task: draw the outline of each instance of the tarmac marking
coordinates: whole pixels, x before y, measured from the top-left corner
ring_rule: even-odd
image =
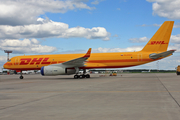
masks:
[[[34,82],[20,82],[20,84],[29,83],[36,83]],[[17,82],[16,84],[18,84]]]
[[[0,92],[1,93],[149,93],[147,92],[151,93],[154,93],[167,92],[167,91],[8,91],[6,92]],[[180,92],[180,91],[168,91],[170,92]]]
[[[35,82],[13,82],[9,83],[3,83],[4,85],[13,84],[20,84],[33,83],[37,83]]]
[[[165,86],[161,80],[157,75],[156,73],[156,75],[158,79],[162,85],[164,87],[171,97],[176,103],[180,108],[180,104],[178,102],[171,93],[171,90],[170,92],[166,86]]]

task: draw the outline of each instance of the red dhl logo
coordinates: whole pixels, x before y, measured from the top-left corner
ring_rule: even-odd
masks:
[[[33,64],[38,65],[41,63],[42,64],[49,64],[52,62],[47,62],[49,58],[43,58],[45,59],[41,58],[32,58],[34,59],[28,58],[23,58],[21,59],[20,60],[20,64],[18,65],[29,65],[27,64],[31,65],[35,65]]]
[[[165,41],[150,41],[152,42],[148,43],[148,45],[152,45],[165,44],[169,44],[164,42]]]

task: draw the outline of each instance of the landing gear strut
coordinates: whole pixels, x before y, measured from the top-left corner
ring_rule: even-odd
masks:
[[[20,73],[20,77],[18,78],[23,79],[24,77],[22,75],[22,70]]]

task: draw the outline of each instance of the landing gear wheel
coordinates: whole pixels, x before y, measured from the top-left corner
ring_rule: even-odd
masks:
[[[85,77],[83,75],[79,75],[80,80],[81,79]]]
[[[80,75],[79,78],[81,79],[86,77],[86,75]]]
[[[90,78],[90,75],[88,74],[84,77],[89,78]]]
[[[87,76],[83,74],[82,77],[83,78],[85,78]]]
[[[23,76],[18,77],[21,79],[23,79]]]
[[[77,79],[81,76],[78,75],[74,75],[74,79]]]

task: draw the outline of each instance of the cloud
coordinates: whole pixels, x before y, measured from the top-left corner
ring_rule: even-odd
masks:
[[[149,41],[149,38],[145,37],[140,37],[142,38],[131,38],[128,40],[132,43],[140,43]]]
[[[145,24],[141,25],[143,27],[149,26]]]
[[[15,53],[19,53],[23,54],[28,53],[48,53],[56,51],[58,49],[55,47],[43,45],[41,45],[37,39],[26,39],[22,40],[12,39],[6,39],[4,40],[0,40],[0,50],[12,50],[14,54]]]
[[[166,58],[159,61],[159,69],[167,69],[165,70],[170,69],[175,70],[175,69],[180,63],[180,59],[179,61],[180,56],[177,56],[173,55],[171,56]]]
[[[7,56],[0,56],[0,72],[1,70],[3,67],[2,68],[3,64],[7,61]]]
[[[58,54],[70,54],[83,53],[85,54],[86,53],[88,49],[87,50],[77,49],[75,50],[68,50],[59,52]]]
[[[95,4],[95,5],[99,4],[99,1],[97,0],[93,1],[95,2],[91,2],[91,4]]]
[[[70,10],[82,9],[86,9],[91,10],[95,9],[95,7],[89,7],[87,4],[83,3],[88,1],[84,0],[36,0],[1,0],[0,9],[0,25],[13,25],[11,26],[21,25],[36,24],[38,23],[36,20],[39,15],[42,15],[46,13],[44,12],[57,13],[64,13]]]
[[[153,15],[157,15],[161,17],[165,17],[171,19],[180,19],[180,6],[179,8],[180,4],[180,1],[178,0],[147,0],[145,1],[152,2],[153,2],[152,8],[153,10]]]
[[[119,8],[117,8],[117,10],[122,10]]]
[[[68,29],[67,28],[66,32],[65,32],[61,35],[57,36],[62,38],[77,37],[84,37],[88,39],[98,39],[107,40],[111,39],[108,37],[110,37],[110,33],[107,32],[105,28],[101,27],[93,27],[92,29],[80,27],[76,27]]]
[[[96,5],[103,1],[105,0],[96,0],[90,3]]]
[[[180,44],[176,44],[172,45],[169,45],[168,50],[177,50],[174,52],[179,53],[180,51]]]
[[[69,28],[69,25],[65,23],[59,22],[55,22],[51,20],[47,19],[38,18],[37,21],[41,23],[39,24],[35,24],[20,26],[16,26],[0,25],[0,39],[11,39],[30,38],[45,38],[50,37],[67,38],[78,37],[90,39],[96,39],[109,40],[111,35],[109,32],[107,32],[105,28],[101,27],[93,27],[91,30],[90,28],[78,27]]]
[[[153,26],[159,27],[163,24],[153,24]]]
[[[180,28],[180,23],[178,23],[174,25],[174,28]]]
[[[131,52],[143,50],[141,49],[144,47],[140,46],[131,46],[133,47],[121,48],[104,48],[100,47],[96,49],[93,49],[93,52],[104,52],[102,53],[111,52]]]
[[[0,62],[6,62],[7,60],[7,56],[0,56]]]
[[[171,35],[171,41],[170,39],[171,43],[176,43],[180,44],[180,34],[176,35]]]
[[[116,34],[111,37],[120,37]]]

